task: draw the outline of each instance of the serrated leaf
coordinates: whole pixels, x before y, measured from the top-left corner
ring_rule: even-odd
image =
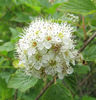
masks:
[[[86,74],[90,71],[90,67],[87,65],[78,65],[74,68],[74,72],[78,74]]]
[[[59,84],[54,84],[49,88],[48,89],[42,97],[41,100],[73,100],[72,97],[72,95],[69,90],[65,87],[64,86],[63,84],[57,83]]]
[[[35,86],[36,82],[37,84],[38,79],[30,76],[27,76],[24,72],[18,71],[14,74],[13,75],[10,79],[8,85],[9,88],[14,88],[19,90],[23,92],[24,92],[30,88],[34,86]]]
[[[38,80],[38,81],[35,86],[31,88],[29,93],[27,94],[23,93],[22,98],[21,96],[19,97],[20,99],[21,100],[21,99],[26,100],[35,100],[37,96],[40,92],[44,86],[44,84],[43,80]]]
[[[7,51],[8,52],[14,50],[14,44],[10,42],[8,42],[4,43],[1,47],[0,45],[0,51]]]
[[[96,45],[90,45],[92,46],[88,46],[84,51],[83,54],[86,61],[96,61]]]
[[[7,84],[11,73],[9,72],[0,72],[0,77],[5,80],[5,81]]]
[[[66,2],[62,5],[61,10],[75,13],[79,14],[88,15],[86,14],[91,14],[95,12],[96,12],[96,7],[92,1],[90,0],[68,0],[68,2]]]

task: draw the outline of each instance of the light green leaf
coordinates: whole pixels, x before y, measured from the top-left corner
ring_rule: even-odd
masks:
[[[72,95],[69,90],[65,87],[64,86],[63,84],[57,83],[59,84],[54,84],[49,88],[48,89],[42,97],[41,100],[73,100],[72,97]]]
[[[61,5],[59,4],[54,4],[53,6],[45,10],[46,12],[50,14],[54,14],[59,6]]]
[[[16,43],[19,39],[19,35],[18,37],[19,33],[17,30],[17,29],[11,27],[9,28],[12,34],[11,41],[12,43]]]
[[[34,86],[35,86],[36,82],[37,84],[38,79],[30,76],[27,76],[24,72],[18,71],[14,74],[13,75],[10,79],[8,85],[9,88],[14,88],[19,90],[23,92],[24,92],[30,88]]]
[[[31,16],[29,14],[20,12],[16,12],[15,14],[17,15],[11,19],[11,21],[22,22],[20,23],[25,22],[30,22],[31,20]]]
[[[14,50],[14,44],[10,42],[8,42],[4,43],[1,47],[0,45],[0,51],[7,51],[8,52]]]
[[[12,38],[14,38],[18,36],[19,32],[15,29],[11,27],[9,28],[12,34]]]
[[[38,0],[42,7],[48,8],[52,5],[49,3],[49,0]]]
[[[3,99],[0,99],[1,100],[5,100],[10,99],[10,96],[11,98],[14,94],[14,90],[12,89],[7,88],[7,85],[4,79],[0,78],[0,97]]]
[[[9,72],[0,72],[0,77],[5,80],[5,81],[7,84],[10,77],[11,73]],[[1,68],[1,67],[0,66],[0,68]]]
[[[31,8],[33,11],[33,9],[38,12],[42,11],[41,10],[41,7],[39,1],[37,0],[16,0],[18,1],[14,0],[13,0],[16,5],[22,5],[20,4],[26,5],[26,6]],[[26,19],[27,18],[28,21],[28,18],[26,15],[25,17]],[[24,17],[22,17],[23,20],[24,18]],[[20,13],[21,13],[21,12],[20,11]],[[19,19],[19,21],[20,21],[20,20]]]
[[[91,14],[95,12],[96,12],[96,8],[92,1],[90,0],[68,0],[68,2],[66,2],[62,5],[61,10],[75,13],[79,14],[88,15],[86,14]]]

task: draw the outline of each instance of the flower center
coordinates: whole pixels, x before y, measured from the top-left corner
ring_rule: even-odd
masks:
[[[53,51],[57,52],[58,51],[60,50],[61,45],[60,44],[56,44],[52,46]]]
[[[48,63],[52,66],[56,65],[56,61],[54,60],[52,60]]]
[[[36,54],[35,58],[39,61],[40,60],[42,56],[40,54]]]
[[[39,34],[39,31],[36,31],[35,34]]]
[[[47,36],[46,39],[49,41],[52,39],[51,36]]]
[[[32,44],[33,47],[36,47],[37,45],[38,44],[34,41]]]
[[[67,52],[66,50],[65,55],[68,56],[68,51]]]

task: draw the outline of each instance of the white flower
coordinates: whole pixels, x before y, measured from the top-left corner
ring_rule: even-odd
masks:
[[[72,74],[73,73],[73,69],[74,68],[70,67],[66,70],[67,74]]]
[[[63,79],[64,77],[64,73],[58,73],[58,75],[59,79]]]
[[[53,22],[41,19],[37,19],[31,23],[28,28],[25,28],[23,33],[24,33],[21,37],[21,38],[18,42],[16,46],[17,48],[17,52],[19,56],[19,60],[20,62],[18,65],[21,69],[22,67],[22,66],[20,67],[20,65],[23,65],[24,70],[26,74],[34,76],[40,78],[42,78],[48,75],[49,75],[53,76],[57,74],[60,79],[63,79],[64,76],[73,72],[73,68],[69,66],[71,64],[75,65],[76,55],[77,57],[78,52],[75,48],[74,41],[72,38],[72,32],[74,32],[74,28],[67,24],[68,23],[63,23],[59,24],[57,23],[53,23]]]
[[[28,56],[32,56],[32,54],[35,54],[36,50],[35,48],[29,48],[28,51]]]
[[[52,45],[52,44],[48,42],[44,42],[43,45],[46,49],[50,49]]]

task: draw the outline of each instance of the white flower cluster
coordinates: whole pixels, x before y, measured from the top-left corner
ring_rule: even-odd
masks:
[[[65,16],[67,17],[71,20],[70,21],[74,22],[78,22],[79,21],[79,17],[74,15],[75,14],[71,14],[69,13]]]
[[[69,13],[65,13],[60,19],[66,21],[68,21],[73,23],[77,23],[79,21],[79,17],[73,14]]]
[[[70,74],[73,72],[73,68],[71,66],[72,64],[75,65],[75,62],[78,51],[75,48],[74,42],[72,38],[72,33],[74,30],[75,29],[66,23],[57,24],[59,23],[53,23],[50,21],[45,20],[41,19],[36,19],[36,20],[32,22],[29,26],[30,27],[25,28],[23,34],[18,42],[16,47],[19,58],[19,62],[18,66],[21,68],[23,68],[26,74],[34,76],[40,78],[42,78],[48,75],[55,76],[53,75],[58,75],[58,77],[62,80],[65,75]]]

